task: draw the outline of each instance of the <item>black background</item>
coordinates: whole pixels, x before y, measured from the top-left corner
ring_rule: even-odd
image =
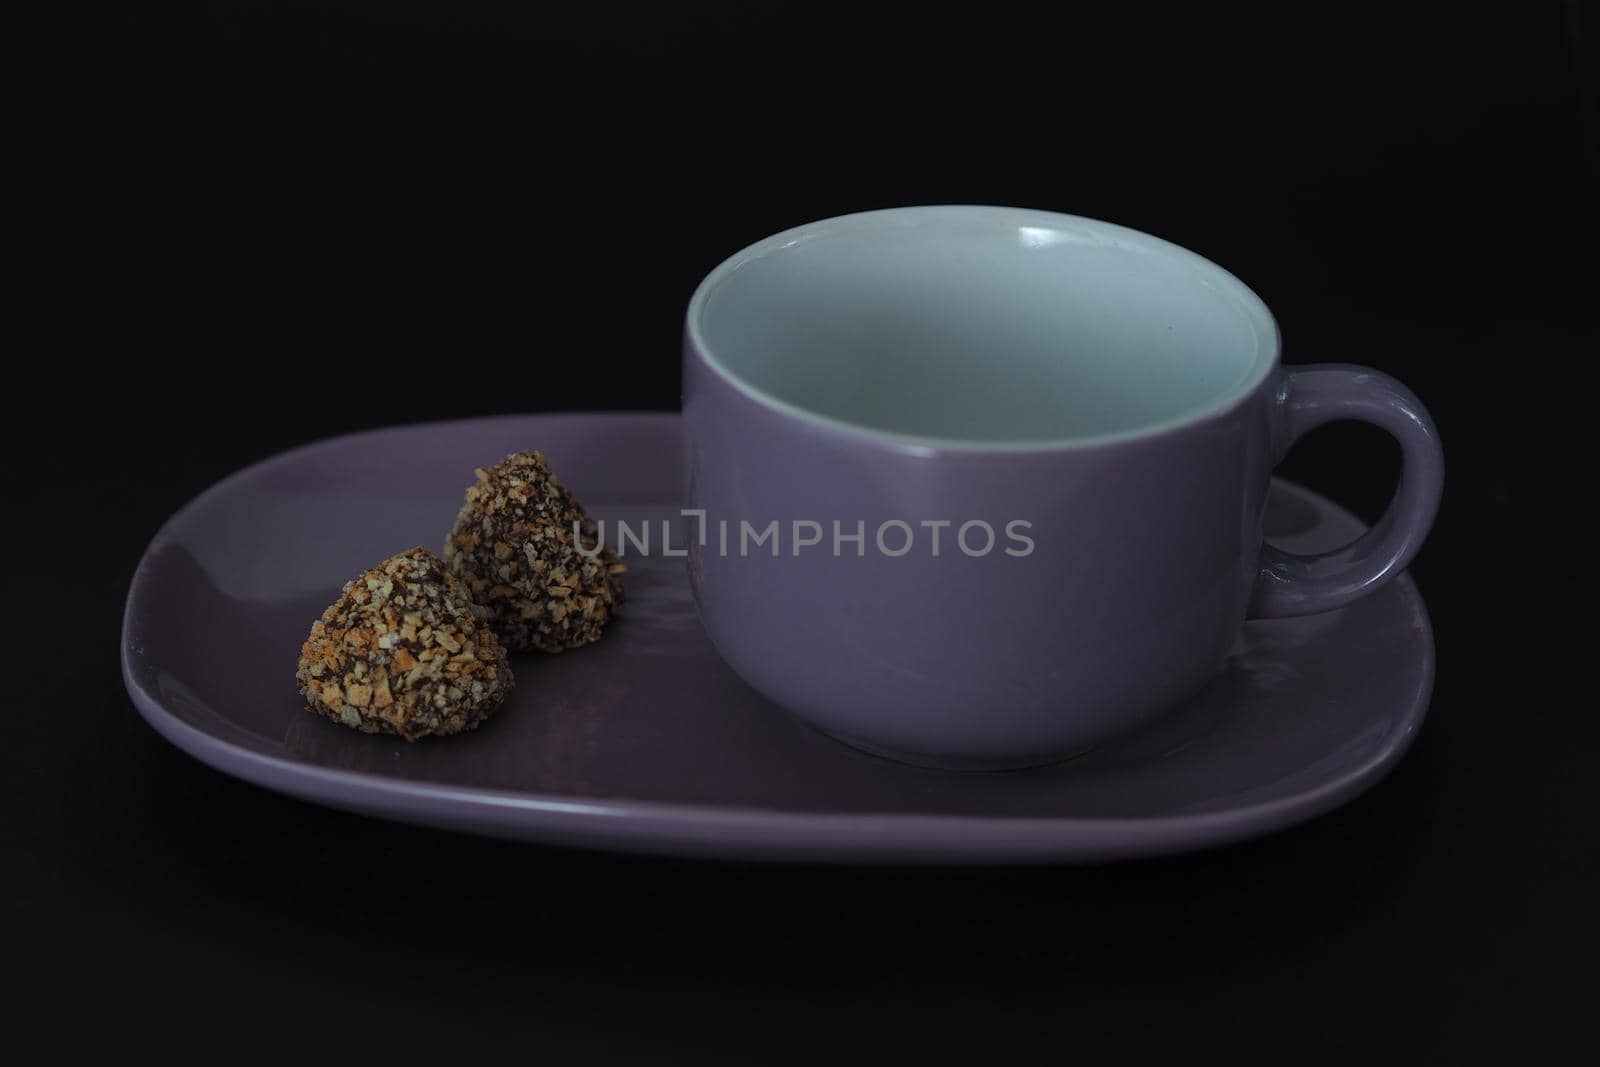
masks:
[[[24,989],[11,1025],[56,1041],[261,1056],[501,1052],[553,1061],[868,1060],[896,1051],[967,1061],[1032,1042],[1055,1054],[1207,1053],[1338,1062],[1389,1051],[1443,1057],[1534,1049],[1581,1032],[1595,944],[1593,597],[1595,419],[1581,375],[1600,353],[1594,322],[1600,174],[1595,4],[1529,3],[1435,8],[1099,4],[830,11],[816,5],[585,7],[219,3],[185,10],[31,5],[0,28],[1,228],[9,497],[3,766],[7,968]],[[1436,533],[1414,567],[1438,629],[1439,679],[1427,729],[1395,775],[1342,811],[1270,839],[1200,855],[1083,870],[849,870],[641,860],[456,837],[320,810],[229,780],[173,750],[140,721],[122,691],[116,661],[120,604],[140,551],[165,516],[218,477],[287,446],[358,427],[500,411],[675,408],[681,309],[699,276],[745,243],[793,224],[850,210],[922,202],[1011,203],[1097,216],[1161,234],[1221,262],[1262,294],[1281,320],[1288,361],[1356,360],[1400,376],[1428,401],[1443,431],[1449,475]],[[1336,425],[1306,439],[1284,470],[1373,520],[1392,489],[1397,453],[1376,430]]]

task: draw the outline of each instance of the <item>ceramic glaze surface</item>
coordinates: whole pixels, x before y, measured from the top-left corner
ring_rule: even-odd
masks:
[[[779,234],[740,254],[708,278],[690,310],[690,328],[705,353],[751,387],[810,413],[902,434],[973,441],[1028,441],[1091,437],[1148,429],[1221,405],[1262,381],[1277,347],[1275,327],[1264,305],[1238,280],[1200,257],[1138,231],[1068,216],[1003,208],[932,207],[887,210],[835,219]]]
[[[1077,217],[982,207],[932,207],[851,215],[782,233],[734,256],[710,275],[689,304],[684,365],[687,500],[735,540],[691,545],[691,577],[706,630],[732,666],[758,690],[836,737],[913,762],[964,768],[1010,768],[1057,760],[1152,718],[1213,678],[1247,615],[1300,615],[1339,606],[1391,579],[1416,553],[1436,511],[1443,471],[1437,436],[1423,407],[1404,387],[1373,370],[1337,365],[1281,369],[1276,328],[1265,308],[1237,279],[1199,257],[1147,235]],[[1313,560],[1264,546],[1261,519],[1271,471],[1297,436],[1333,417],[1371,420],[1399,438],[1407,461],[1395,506],[1370,538]],[[955,537],[970,523],[977,548],[1020,522],[1029,550],[967,552]],[[777,523],[775,551],[740,535]],[[815,548],[799,543],[815,525],[825,535]]]
[[[649,557],[628,556],[628,611],[597,645],[557,655],[513,658],[518,683],[509,703],[475,733],[418,744],[356,733],[304,711],[292,678],[306,630],[346,579],[399,548],[436,545],[450,526],[472,469],[520,448],[539,447],[589,508],[609,522],[656,523],[679,513],[680,425],[676,415],[525,416],[428,425],[342,437],[294,451],[236,474],[190,503],[160,530],[138,568],[128,598],[121,653],[127,687],[139,711],[174,744],[230,774],[309,800],[383,817],[540,842],[684,855],[853,862],[1046,862],[1108,859],[1190,849],[1267,832],[1325,811],[1369,786],[1397,762],[1423,721],[1434,665],[1427,615],[1408,576],[1343,609],[1310,617],[1246,623],[1211,682],[1168,714],[1069,763],[1008,774],[950,773],[886,762],[831,741],[752,690],[717,655],[695,615],[683,558],[663,555],[657,527]],[[1312,493],[1276,484],[1261,519],[1272,542],[1299,555],[1334,549],[1361,534],[1359,524]]]

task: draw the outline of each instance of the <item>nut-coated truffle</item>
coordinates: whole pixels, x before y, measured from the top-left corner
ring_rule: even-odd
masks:
[[[314,624],[301,652],[296,679],[309,710],[363,732],[396,734],[411,742],[429,735],[448,735],[475,728],[503,702],[514,684],[505,649],[478,616],[483,610],[436,556],[419,547],[393,556],[344,585],[341,595]]]
[[[599,547],[596,526],[538,451],[516,452],[489,469],[477,469],[475,483],[466,490],[466,501],[444,546],[444,563],[491,613],[490,624],[509,650],[557,652],[596,641],[623,604],[622,566],[611,544]]]

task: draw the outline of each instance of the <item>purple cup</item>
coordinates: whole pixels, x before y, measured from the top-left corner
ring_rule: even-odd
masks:
[[[1161,712],[1207,684],[1247,619],[1327,612],[1374,591],[1408,565],[1434,520],[1442,484],[1442,452],[1432,420],[1413,394],[1385,374],[1352,365],[1281,366],[1278,327],[1260,299],[1232,275],[1194,253],[1134,230],[1065,214],[980,206],[930,206],[867,212],[812,223],[757,242],[721,264],[700,285],[688,306],[683,403],[690,574],[702,621],[721,655],[757,691],[845,743],[907,762],[968,769],[1016,768],[1064,759]],[[1305,431],[1338,418],[1374,422],[1402,445],[1401,484],[1386,514],[1365,536],[1336,553],[1300,558],[1263,543],[1262,518],[1270,471]]]

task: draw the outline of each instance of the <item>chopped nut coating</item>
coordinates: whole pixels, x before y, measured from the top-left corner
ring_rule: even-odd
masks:
[[[598,541],[597,527],[571,493],[552,472],[540,451],[514,453],[489,470],[479,469],[443,551],[446,565],[491,613],[490,623],[500,640],[513,652],[534,649],[556,652],[594,642],[623,604],[623,571],[612,545],[591,553]],[[575,523],[581,543],[574,536]]]
[[[339,597],[314,624],[301,652],[297,674],[300,691],[311,711],[366,733],[395,733],[409,741],[475,728],[502,703],[514,684],[505,650],[478,616],[485,612],[436,556],[419,547],[397,554],[345,585]]]

